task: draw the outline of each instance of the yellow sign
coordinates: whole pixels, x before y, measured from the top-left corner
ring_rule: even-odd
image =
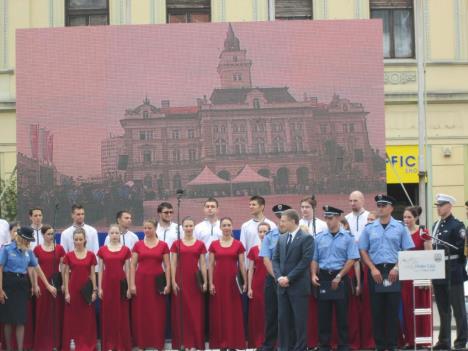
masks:
[[[400,145],[398,146],[387,146],[386,149],[387,154],[386,167],[387,184],[410,183],[418,183],[419,180],[418,175],[418,145]]]

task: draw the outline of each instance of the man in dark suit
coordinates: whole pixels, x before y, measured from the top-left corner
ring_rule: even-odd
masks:
[[[310,273],[310,262],[312,258],[314,242],[312,236],[301,231],[299,227],[299,214],[294,210],[290,209],[283,212],[279,224],[280,231],[285,234],[281,236],[275,249],[273,260],[273,269],[278,286],[278,318],[279,350],[292,350],[303,351],[307,349],[306,340],[307,330],[308,305],[311,286]]]

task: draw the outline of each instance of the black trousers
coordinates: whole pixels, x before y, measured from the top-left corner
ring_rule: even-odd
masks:
[[[450,346],[451,344],[451,330],[452,308],[456,323],[457,336],[454,342],[454,346],[457,348],[465,348],[467,341],[467,316],[465,304],[464,289],[464,284],[452,284],[449,288],[448,284],[433,284],[435,299],[440,318],[440,328],[438,342],[443,345]]]
[[[275,278],[268,274],[265,280],[264,292],[265,310],[265,339],[262,346],[262,350],[268,351],[272,351],[276,349],[276,344],[278,336],[278,311],[277,288]]]
[[[290,295],[287,293],[278,293],[278,324],[279,346],[280,351],[292,350],[297,351],[303,351],[307,350],[307,322],[308,314],[309,296],[308,294],[300,295]]]
[[[332,317],[333,305],[335,308],[335,314],[338,331],[338,346],[337,350],[341,351],[345,351],[349,350],[348,335],[348,322],[347,313],[349,289],[349,280],[347,275],[343,279],[345,291],[345,296],[343,299],[333,300],[328,300],[318,299],[318,306],[317,313],[319,332],[319,351],[327,351],[331,350],[330,341],[332,334]],[[319,272],[319,278],[320,282],[333,280],[339,271],[332,272],[322,271]]]
[[[394,350],[397,348],[398,332],[399,319],[398,318],[398,311],[401,298],[401,292],[375,293],[375,283],[370,270],[369,271],[368,276],[371,302],[372,318],[372,324],[375,344],[377,350]],[[381,267],[377,267],[382,274],[383,270]]]

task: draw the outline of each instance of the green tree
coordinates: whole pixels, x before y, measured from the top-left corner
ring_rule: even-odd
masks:
[[[0,196],[2,196],[0,200],[0,217],[5,219],[9,221],[12,221],[16,219],[17,211],[17,186],[16,177],[8,181],[1,179],[0,182]]]

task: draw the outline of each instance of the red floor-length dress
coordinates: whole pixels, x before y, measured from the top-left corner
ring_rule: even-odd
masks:
[[[312,349],[318,346],[318,333],[317,304],[317,300],[315,296],[316,295],[315,288],[314,288],[312,293],[309,298],[309,309],[308,313],[307,334],[307,346]]]
[[[247,255],[249,259],[254,262],[254,271],[252,281],[253,298],[249,299],[248,332],[248,348],[260,348],[264,342],[265,332],[265,310],[264,289],[267,272],[263,262],[263,257],[258,256],[260,251],[259,246],[253,246]]]
[[[210,318],[210,348],[215,349],[225,348],[236,349],[246,349],[244,330],[242,300],[241,295],[235,281],[238,268],[238,255],[246,251],[240,241],[234,239],[230,247],[221,247],[220,240],[216,240],[210,245],[209,252],[214,254],[215,258],[215,262],[213,276],[213,281],[216,293],[210,296],[210,306],[209,310]]]
[[[132,328],[134,343],[139,348],[155,348],[160,350],[164,347],[166,323],[166,296],[161,294],[157,290],[155,280],[157,275],[163,273],[162,263],[164,254],[169,254],[169,248],[165,242],[159,240],[155,247],[150,248],[142,241],[137,242],[133,248],[133,252],[138,254],[138,263],[135,276],[136,294],[132,300]]]
[[[350,349],[355,350],[361,350],[360,341],[360,317],[359,313],[360,309],[360,302],[361,296],[357,296],[353,294],[355,287],[356,283],[354,267],[352,267],[348,274],[349,280],[345,283],[349,284],[349,290],[347,311],[348,327],[348,342]],[[331,344],[333,348],[336,348],[338,344],[338,336],[335,310],[333,307],[333,322],[332,337]]]
[[[64,297],[59,287],[55,299],[47,290],[42,281],[38,278],[38,282],[41,292],[40,297],[36,298],[35,320],[34,349],[39,351],[44,350],[61,349],[62,337],[62,332],[64,305]],[[50,283],[53,274],[59,272],[60,260],[65,256],[65,252],[62,246],[57,244],[54,251],[47,252],[40,246],[34,247],[34,253],[38,260],[40,266],[46,278]]]
[[[375,349],[375,342],[373,337],[372,322],[372,315],[370,299],[369,283],[368,278],[369,280],[368,268],[366,264],[361,264],[361,285],[362,283],[361,291],[360,318],[360,331],[361,349]]]
[[[96,321],[95,308],[94,304],[87,304],[80,292],[81,288],[86,284],[90,276],[91,270],[97,263],[96,258],[93,252],[88,251],[84,259],[78,259],[73,250],[65,255],[63,263],[69,266],[70,272],[69,288],[70,298],[70,303],[65,303],[64,314],[64,320],[62,344],[62,350],[69,350],[71,339],[75,340],[76,350],[83,351],[95,351],[97,338],[96,331]]]
[[[124,269],[125,261],[131,258],[131,254],[130,249],[124,245],[119,251],[112,252],[107,246],[102,246],[99,250],[97,256],[102,259],[104,267],[103,271],[102,284],[103,296],[101,302],[101,350],[108,350],[130,351],[132,347],[130,332],[129,305],[129,299],[121,299],[120,290],[120,281],[126,278]]]
[[[414,346],[414,338],[415,338],[413,325],[414,321],[413,319],[414,315],[413,310],[413,281],[403,281],[401,293],[403,308],[403,325],[404,343],[412,347]],[[430,316],[416,316],[416,331],[418,337],[431,335],[431,323]],[[430,290],[426,289],[416,288],[415,293],[415,301],[416,308],[427,308],[431,307],[430,302]],[[412,234],[412,239],[415,245],[414,250],[424,250],[424,240],[419,236],[419,229]]]
[[[179,349],[182,341],[185,348],[189,349],[194,348],[200,350],[205,349],[205,297],[201,290],[197,281],[196,274],[199,268],[198,263],[201,256],[205,258],[206,250],[205,244],[197,239],[193,245],[185,245],[182,240],[176,240],[171,247],[171,252],[178,253],[178,259],[176,271],[176,281],[180,289],[177,295],[172,295],[171,307],[172,313],[172,349]],[[182,313],[182,326],[180,323]]]

